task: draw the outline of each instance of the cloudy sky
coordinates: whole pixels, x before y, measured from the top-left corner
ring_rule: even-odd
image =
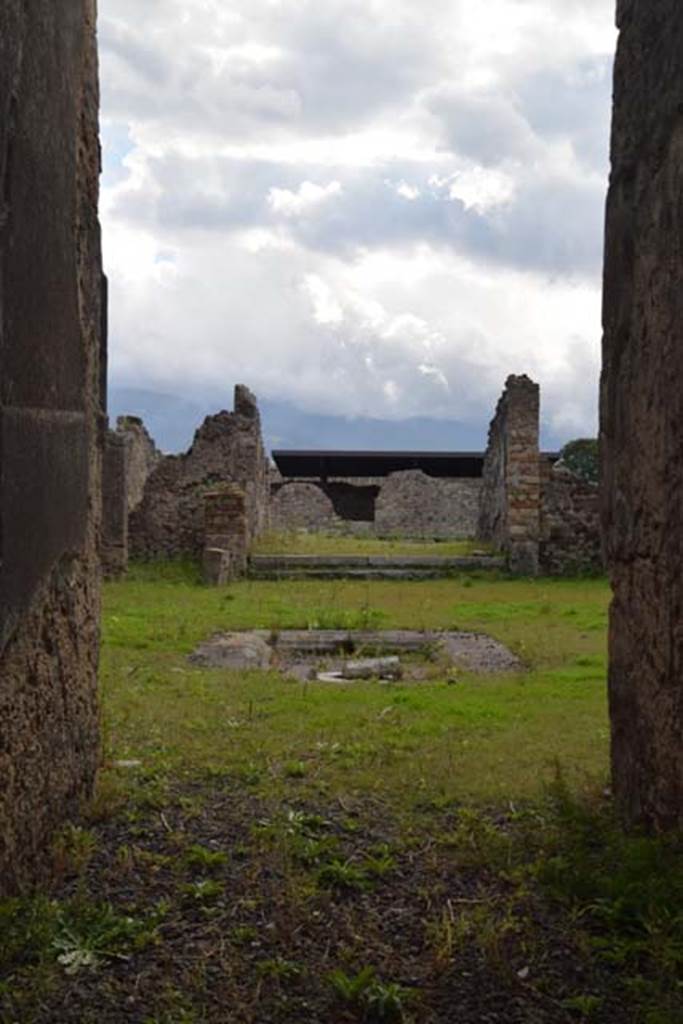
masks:
[[[110,369],[112,389],[134,403],[136,390],[178,396],[207,413],[229,402],[233,383],[244,380],[265,401],[302,417],[344,417],[370,424],[360,441],[372,447],[372,419],[396,422],[396,441],[401,444],[401,420],[417,417],[444,421],[443,448],[458,448],[458,431],[482,434],[507,373],[526,372],[542,383],[545,439],[550,443],[595,431],[600,335],[600,276],[614,33],[611,0],[243,0],[99,0],[104,170],[102,204],[106,268],[110,278]],[[280,415],[277,441],[288,442],[286,414]]]

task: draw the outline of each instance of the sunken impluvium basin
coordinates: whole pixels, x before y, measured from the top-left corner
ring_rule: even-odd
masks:
[[[434,676],[428,667],[436,665],[451,676],[456,670],[479,673],[499,673],[520,671],[521,661],[502,644],[487,635],[454,631],[430,632],[403,630],[309,630],[257,631],[219,633],[198,646],[189,658],[192,664],[207,668],[275,670],[296,679],[318,679],[324,682],[351,682],[367,678],[423,680]]]

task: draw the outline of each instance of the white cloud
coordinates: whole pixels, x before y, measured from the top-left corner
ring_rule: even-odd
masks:
[[[320,186],[308,181],[302,183],[297,191],[272,187],[268,194],[268,202],[272,210],[276,213],[281,213],[287,216],[297,216],[317,206],[321,203],[341,193],[342,189],[340,182],[334,181],[325,186]]]
[[[395,0],[144,0],[100,0],[104,150],[107,167],[102,205],[105,253],[111,284],[111,369],[113,380],[208,397],[241,377],[264,396],[286,398],[309,410],[351,415],[464,417],[483,424],[507,373],[525,371],[542,380],[546,422],[557,433],[593,430],[598,363],[600,264],[613,29],[611,0]]]

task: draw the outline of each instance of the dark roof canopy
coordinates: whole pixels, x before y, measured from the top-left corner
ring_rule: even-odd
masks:
[[[481,477],[485,452],[345,451],[305,450],[273,450],[272,456],[282,476],[288,478],[373,477],[383,477],[395,472],[418,469],[433,477],[468,478]],[[558,456],[554,453],[544,453],[554,462]]]
[[[401,451],[316,451],[278,450],[271,453],[282,477],[311,477],[318,478],[341,477],[382,477],[398,471],[416,469],[436,477],[479,477],[482,472],[484,452],[423,452]]]

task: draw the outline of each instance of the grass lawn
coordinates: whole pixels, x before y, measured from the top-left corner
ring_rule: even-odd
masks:
[[[52,891],[0,905],[0,1024],[374,1024],[385,1021],[486,1024],[682,1024],[683,878],[679,841],[624,837],[616,827],[607,791],[608,741],[605,684],[607,586],[603,580],[512,580],[481,575],[431,582],[243,581],[221,589],[203,588],[192,565],[135,566],[125,581],[105,585],[101,668],[105,765],[96,799],[54,842],[57,881]],[[298,683],[271,672],[210,671],[190,666],[186,657],[198,642],[220,630],[366,627],[486,631],[519,654],[525,668],[511,677],[459,674],[454,684],[436,668],[427,681],[335,687],[316,682]]]
[[[269,788],[282,777],[283,765],[290,761],[306,763],[306,785],[344,792],[358,788],[396,799],[404,806],[428,794],[436,798],[517,799],[537,794],[559,761],[570,777],[588,781],[604,780],[607,773],[607,729],[605,691],[605,628],[608,591],[603,581],[511,581],[486,578],[420,582],[245,581],[217,591],[198,587],[190,570],[170,569],[161,581],[154,569],[140,568],[125,582],[106,587],[102,678],[109,759],[141,759],[146,766],[172,770],[198,768],[241,770],[255,765],[267,775]],[[438,678],[428,683],[381,686],[369,682],[335,690],[322,683],[298,685],[273,673],[210,671],[190,667],[185,657],[199,641],[216,631],[249,628],[350,628],[367,625],[380,628],[455,629],[485,631],[510,646],[528,665],[528,670],[514,678],[465,675],[455,687]],[[411,786],[405,787],[405,769],[410,771]]]
[[[453,557],[470,555],[474,551],[489,551],[488,546],[479,541],[467,540],[425,540],[385,539],[318,533],[300,532],[289,533],[270,533],[259,540],[254,549],[254,554],[265,555],[383,555],[391,556],[414,555]]]

